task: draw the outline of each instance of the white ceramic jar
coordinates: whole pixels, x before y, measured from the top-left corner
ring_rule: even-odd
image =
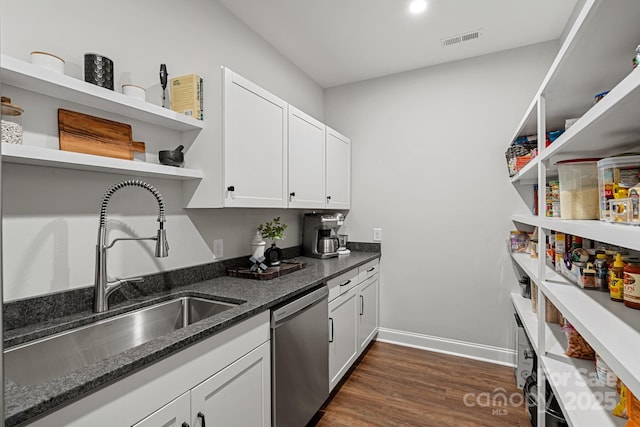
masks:
[[[38,51],[32,51],[31,54],[31,63],[33,64],[60,74],[64,74],[64,69],[65,61],[61,58],[55,55],[46,52]]]

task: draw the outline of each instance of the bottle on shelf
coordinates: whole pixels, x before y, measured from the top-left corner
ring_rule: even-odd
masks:
[[[594,267],[596,272],[596,285],[599,290],[609,292],[608,283],[608,265],[605,253],[596,253],[596,259],[594,263]]]
[[[610,298],[614,301],[623,302],[624,294],[624,263],[622,260],[621,254],[617,252],[615,260],[612,267],[609,271],[609,284]]]
[[[625,306],[636,309],[640,309],[640,263],[627,263],[624,268],[624,290],[623,297]]]

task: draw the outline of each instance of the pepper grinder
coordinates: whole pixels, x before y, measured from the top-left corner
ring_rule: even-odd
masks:
[[[168,79],[168,74],[166,66],[166,64],[161,64],[160,67],[160,71],[159,73],[161,86],[162,88],[162,107],[167,109],[166,104],[166,90]]]

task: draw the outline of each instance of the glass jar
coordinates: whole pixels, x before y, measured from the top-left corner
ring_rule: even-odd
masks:
[[[19,106],[11,104],[11,99],[6,97],[1,97],[1,109],[0,122],[1,126],[0,133],[2,143],[22,144],[23,140],[22,114],[24,110]]]

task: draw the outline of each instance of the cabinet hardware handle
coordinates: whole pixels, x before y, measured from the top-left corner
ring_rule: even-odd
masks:
[[[365,271],[370,272],[375,270],[375,267],[372,267],[368,269]]]
[[[291,192],[290,195],[290,197],[295,197],[296,193],[295,192]]]
[[[228,186],[227,189],[227,191],[234,192],[235,190],[235,186]]]
[[[181,426],[182,427],[190,427],[188,423],[187,422],[183,422]]]
[[[340,284],[341,288],[343,286],[346,286],[350,284],[351,282],[351,280],[347,280],[346,282]]]
[[[330,331],[330,337],[329,341],[331,344],[334,340],[334,325],[333,318],[329,318],[331,324]]]
[[[326,196],[327,202],[328,204],[330,202],[331,198],[331,196]]]
[[[361,307],[360,314],[361,316],[364,315],[364,299],[363,295],[360,295],[361,303]]]
[[[202,419],[202,424],[201,422],[202,427],[206,427],[205,419],[205,415],[201,412],[198,412],[197,415],[197,417]]]

